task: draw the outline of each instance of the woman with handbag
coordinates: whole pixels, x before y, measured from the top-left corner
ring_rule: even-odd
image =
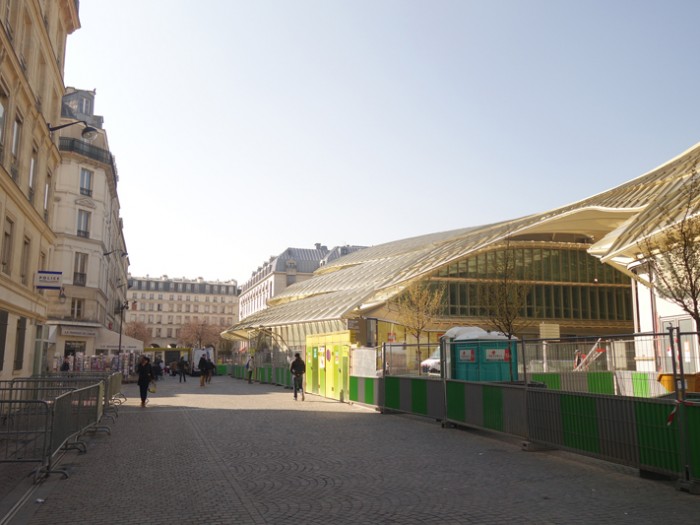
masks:
[[[138,367],[137,366],[138,379],[137,383],[140,389],[141,406],[145,407],[147,398],[149,385],[154,378],[152,367],[150,363],[150,359],[148,356],[142,355]]]

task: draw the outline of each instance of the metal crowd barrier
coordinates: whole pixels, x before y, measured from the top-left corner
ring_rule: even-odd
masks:
[[[78,439],[83,433],[97,428],[103,413],[104,383],[101,382],[79,388],[61,386],[53,387],[31,381],[19,380],[20,385],[35,384],[39,387],[33,389],[26,386],[4,386],[0,391],[3,397],[0,402],[0,462],[38,462],[41,466],[35,470],[35,481],[44,475],[56,472],[68,476],[67,472],[54,468],[54,458],[60,450],[77,449],[83,453],[87,451],[84,443]],[[45,400],[29,399],[51,393],[51,387],[56,395]]]
[[[126,401],[126,397],[121,391],[123,379],[123,374],[119,372],[105,371],[107,372],[93,371],[85,371],[81,372],[58,372],[48,373],[40,377],[24,378],[19,380],[29,379],[37,383],[43,380],[53,382],[47,384],[58,385],[69,385],[72,383],[93,383],[99,381],[104,382],[103,415],[113,420],[118,416],[117,407]]]

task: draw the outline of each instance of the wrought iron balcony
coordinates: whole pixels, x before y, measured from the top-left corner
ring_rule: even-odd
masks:
[[[109,151],[89,144],[79,139],[68,137],[60,137],[59,142],[59,150],[63,151],[72,152],[79,154],[100,162],[111,165],[113,162],[113,157]]]
[[[59,137],[59,150],[79,154],[111,166],[114,175],[115,185],[118,181],[118,173],[114,157],[109,151],[92,145],[87,143],[83,140],[69,137]]]

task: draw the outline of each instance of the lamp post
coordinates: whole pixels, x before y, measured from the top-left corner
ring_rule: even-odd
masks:
[[[127,299],[122,304],[120,301],[118,308],[119,308],[120,318],[119,338],[118,349],[118,355],[121,355],[122,347],[122,342],[123,320],[123,313],[125,309],[129,309],[129,304]]]
[[[47,123],[48,131],[51,132],[55,131],[74,125],[79,124],[83,124],[85,127],[81,133],[83,139],[90,141],[94,139],[99,133],[97,129],[91,126],[85,121],[81,120],[76,121],[52,127],[49,122]]]

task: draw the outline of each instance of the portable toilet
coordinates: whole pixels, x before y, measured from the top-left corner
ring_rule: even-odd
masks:
[[[451,377],[454,379],[472,381],[506,381],[517,380],[517,339],[510,339],[501,332],[489,332],[477,327],[456,327],[447,331],[444,336],[449,342],[451,367]]]

